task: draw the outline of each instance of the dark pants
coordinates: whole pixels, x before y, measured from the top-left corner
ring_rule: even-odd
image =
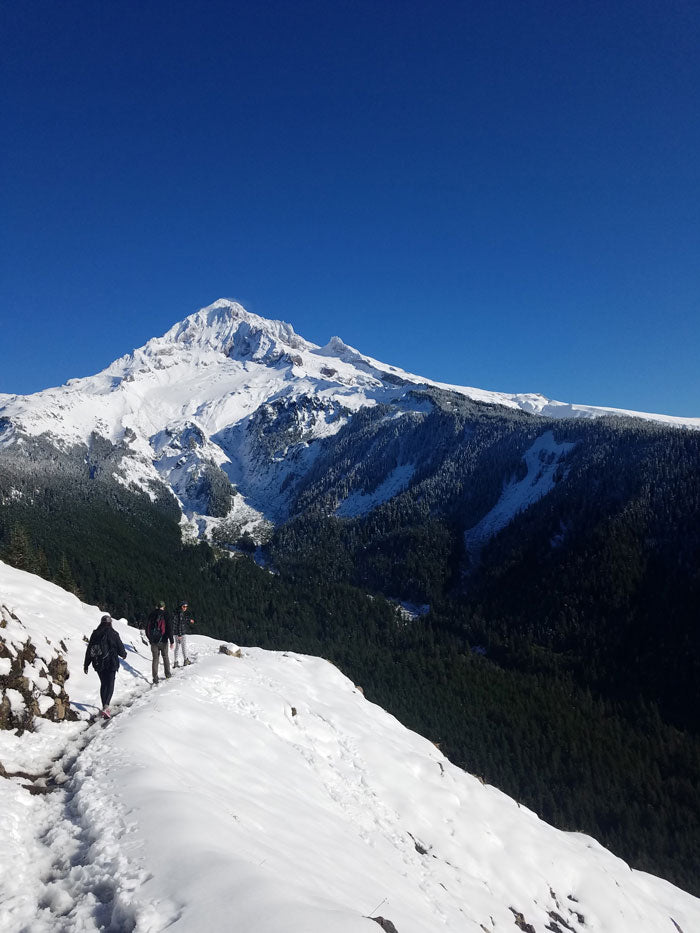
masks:
[[[109,706],[113,694],[115,681],[116,672],[112,670],[110,671],[98,671],[98,675],[100,680],[100,695],[103,708]]]
[[[151,644],[152,656],[152,678],[154,682],[158,680],[159,657],[163,658],[165,677],[168,678],[171,676],[170,665],[168,650],[169,646],[167,640],[166,642],[155,644]]]

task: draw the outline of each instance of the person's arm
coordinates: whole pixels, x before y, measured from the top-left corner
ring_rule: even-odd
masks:
[[[169,613],[165,613],[165,618],[166,636],[169,641],[171,646],[175,645],[174,644],[173,628],[172,619]]]
[[[118,633],[115,632],[116,637],[118,642],[118,654],[122,659],[126,659],[127,655],[126,649],[121,638]]]
[[[90,661],[89,653],[92,642],[92,635],[86,648],[84,663],[83,668],[86,675],[89,669]]]

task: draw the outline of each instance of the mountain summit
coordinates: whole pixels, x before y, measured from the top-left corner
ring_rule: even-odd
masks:
[[[271,321],[249,312],[236,301],[221,299],[211,305],[196,312],[174,326],[157,342],[151,341],[147,346],[162,342],[179,344],[190,349],[199,348],[223,352],[225,356],[235,358],[243,357],[248,353],[252,353],[252,358],[258,358],[255,352],[264,347],[265,351],[282,346],[288,349],[313,349],[313,345],[297,335],[289,324],[279,321]]]
[[[94,376],[70,380],[66,385],[27,396],[4,397],[0,405],[0,450],[34,449],[34,455],[51,457],[50,448],[62,451],[95,450],[109,444],[110,469],[119,482],[158,497],[164,488],[176,496],[189,534],[206,535],[225,522],[229,537],[287,518],[304,477],[308,476],[325,442],[340,432],[358,412],[387,405],[395,417],[424,415],[436,402],[425,394],[438,393],[447,407],[476,404],[559,419],[634,414],[552,401],[534,394],[512,395],[438,383],[367,357],[334,335],[323,348],[304,339],[288,324],[254,315],[234,300],[221,299],[191,315]],[[350,514],[358,507],[365,510],[405,487],[416,470],[395,470],[388,464],[381,481],[387,484],[377,498],[343,506],[339,514]],[[700,428],[700,420],[637,414],[641,418]]]

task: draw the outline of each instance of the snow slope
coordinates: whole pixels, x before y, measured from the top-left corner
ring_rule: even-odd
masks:
[[[477,524],[465,532],[465,542],[468,549],[473,552],[479,549],[491,537],[506,526],[518,512],[523,511],[551,491],[556,481],[557,471],[566,455],[576,445],[569,443],[556,441],[550,430],[536,439],[523,456],[526,468],[526,475],[520,480],[512,478],[505,484],[498,502]]]
[[[315,658],[244,647],[241,658],[219,654],[217,641],[194,636],[197,663],[155,688],[148,686],[149,657],[137,631],[117,622],[129,655],[117,677],[116,717],[108,724],[40,722],[36,733],[0,733],[0,760],[7,771],[47,772],[56,789],[43,796],[30,796],[22,778],[0,778],[3,845],[0,849],[0,927],[5,933],[89,931],[234,930],[249,933],[370,933],[381,928],[368,917],[386,917],[400,933],[507,931],[515,929],[621,933],[692,933],[700,928],[700,901],[655,877],[634,871],[587,836],[558,832],[500,792],[451,765],[438,749],[371,703],[328,662]],[[71,676],[67,685],[74,706],[86,717],[96,707],[97,677],[82,672],[83,638],[96,624],[101,612],[41,579],[0,564],[0,605],[14,612],[36,641],[64,639]]]
[[[377,506],[396,495],[408,486],[415,472],[415,466],[411,464],[400,464],[390,473],[374,492],[366,494],[356,491],[344,499],[335,510],[335,514],[341,517],[356,517],[368,514]]]

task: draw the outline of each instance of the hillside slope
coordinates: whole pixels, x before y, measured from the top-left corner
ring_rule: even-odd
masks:
[[[39,645],[63,642],[71,676],[66,684],[81,721],[61,724],[39,721],[36,732],[0,733],[0,758],[6,771],[45,772],[51,793],[30,797],[27,776],[0,779],[5,838],[0,861],[0,925],[6,931],[134,930],[256,929],[260,933],[369,933],[378,928],[368,917],[385,917],[401,933],[423,933],[431,929],[489,931],[525,930],[618,933],[689,933],[700,926],[700,901],[658,879],[632,870],[588,837],[557,831],[495,789],[452,766],[436,748],[372,704],[328,662],[305,656],[243,648],[239,658],[218,654],[218,644],[202,636],[192,639],[198,662],[155,689],[147,685],[149,659],[137,631],[117,622],[129,651],[118,677],[115,719],[105,727],[85,722],[96,701],[96,675],[82,673],[83,638],[96,624],[100,612],[45,581],[0,564],[0,593],[6,642],[17,642],[21,631]]]

